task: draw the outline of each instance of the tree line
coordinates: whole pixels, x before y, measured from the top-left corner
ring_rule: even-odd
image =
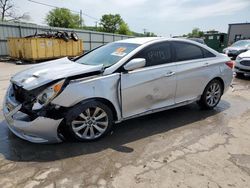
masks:
[[[49,12],[45,17],[45,21],[49,26],[54,27],[81,29],[96,31],[112,33],[127,35],[140,36],[140,37],[145,36],[156,36],[153,32],[138,33],[131,31],[128,25],[122,18],[119,14],[104,14],[99,21],[99,24],[96,24],[96,26],[88,26],[84,25],[84,21],[79,14],[73,13],[67,8],[55,8]],[[27,13],[22,14],[18,14],[13,0],[0,0],[0,9],[1,21],[12,21],[29,20],[30,18]]]
[[[104,14],[101,18],[98,25],[94,26],[88,26],[84,25],[84,20],[82,20],[78,14],[72,13],[69,9],[63,8],[55,8],[48,13],[45,19],[46,22],[49,26],[54,27],[61,27],[68,28],[83,29],[95,31],[105,32],[112,33],[127,35],[142,36],[156,36],[154,33],[150,32],[143,33],[138,33],[131,31],[128,25],[122,18],[119,14]]]

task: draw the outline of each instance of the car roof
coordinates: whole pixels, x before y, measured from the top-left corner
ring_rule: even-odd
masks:
[[[250,42],[250,39],[244,39],[240,40],[236,41],[236,42],[241,41],[245,41]]]
[[[157,37],[141,37],[137,38],[131,38],[118,41],[114,42],[115,43],[126,43],[137,44],[142,45],[151,44],[155,42],[168,41],[176,41],[190,43],[201,47],[213,53],[218,55],[219,53],[211,48],[210,48],[205,44],[188,39],[182,38],[175,38]]]
[[[124,43],[128,43],[139,44],[143,44],[156,40],[162,39],[164,37],[139,37],[135,38],[131,38],[118,41],[115,42]]]
[[[197,44],[197,42],[189,39],[181,38],[174,38],[158,37],[139,37],[135,38],[131,38],[118,41],[114,42],[117,43],[127,43],[138,44],[140,45],[145,44],[150,42],[165,41],[180,41],[184,42],[195,43]]]

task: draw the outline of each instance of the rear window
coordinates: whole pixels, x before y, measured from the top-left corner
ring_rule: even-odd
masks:
[[[207,58],[216,57],[214,54],[205,49],[203,49],[204,58]]]
[[[176,54],[176,60],[179,61],[183,61],[187,60],[198,59],[203,58],[203,52],[201,48],[195,45],[183,42],[174,42],[174,46]]]

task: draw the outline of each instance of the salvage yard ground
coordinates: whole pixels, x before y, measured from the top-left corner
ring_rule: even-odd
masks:
[[[208,187],[213,188],[236,187],[245,188],[250,187],[250,78],[240,79],[234,78],[233,83],[234,89],[230,88],[214,111],[201,111],[195,103],[187,106],[127,121],[117,125],[114,133],[96,142],[86,143],[64,143],[52,145],[42,145],[29,143],[18,138],[8,131],[6,123],[1,112],[0,117],[0,187],[66,187],[113,187],[117,188],[148,187]],[[31,65],[19,65],[1,62],[0,67],[0,106],[1,110],[4,95],[9,83],[10,76],[17,72]]]

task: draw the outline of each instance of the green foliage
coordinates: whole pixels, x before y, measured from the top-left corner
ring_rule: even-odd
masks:
[[[103,15],[100,21],[100,25],[102,29],[103,32],[116,33],[126,35],[131,35],[131,32],[127,23],[124,22],[124,21],[119,14],[107,14]]]
[[[100,25],[101,25],[103,31],[106,32],[113,33],[117,32],[120,26],[124,21],[123,20],[119,14],[111,15],[113,14],[106,14],[104,15],[103,15],[100,21]]]
[[[117,32],[118,34],[127,35],[132,35],[132,34],[127,23],[123,22],[122,22],[119,27],[118,31]]]
[[[80,18],[78,14],[75,14],[71,13],[69,9],[63,8],[55,8],[48,13],[46,17],[46,21],[49,26],[56,27],[73,28],[79,28],[80,22]]]
[[[143,35],[146,37],[157,37],[157,35],[156,35],[152,32],[147,32]]]
[[[103,15],[100,21],[100,26],[98,29],[99,31],[113,33],[121,34],[126,35],[131,35],[139,37],[143,37],[147,36],[148,37],[152,36],[156,36],[154,33],[148,32],[144,34],[134,32],[130,30],[128,24],[123,20],[119,14],[107,14]]]
[[[69,9],[63,8],[56,8],[49,12],[47,16],[46,17],[46,21],[48,25],[54,27],[75,28],[94,31],[113,33],[125,35],[132,35],[140,37],[145,37],[156,36],[154,33],[148,32],[144,34],[132,32],[129,28],[128,24],[123,20],[119,14],[106,14],[102,16],[99,26],[80,26],[80,19],[79,15],[75,14],[72,14]]]
[[[204,36],[204,32],[202,31],[198,28],[194,28],[191,33],[189,33],[186,35],[184,36],[187,36],[189,38],[200,38]]]

